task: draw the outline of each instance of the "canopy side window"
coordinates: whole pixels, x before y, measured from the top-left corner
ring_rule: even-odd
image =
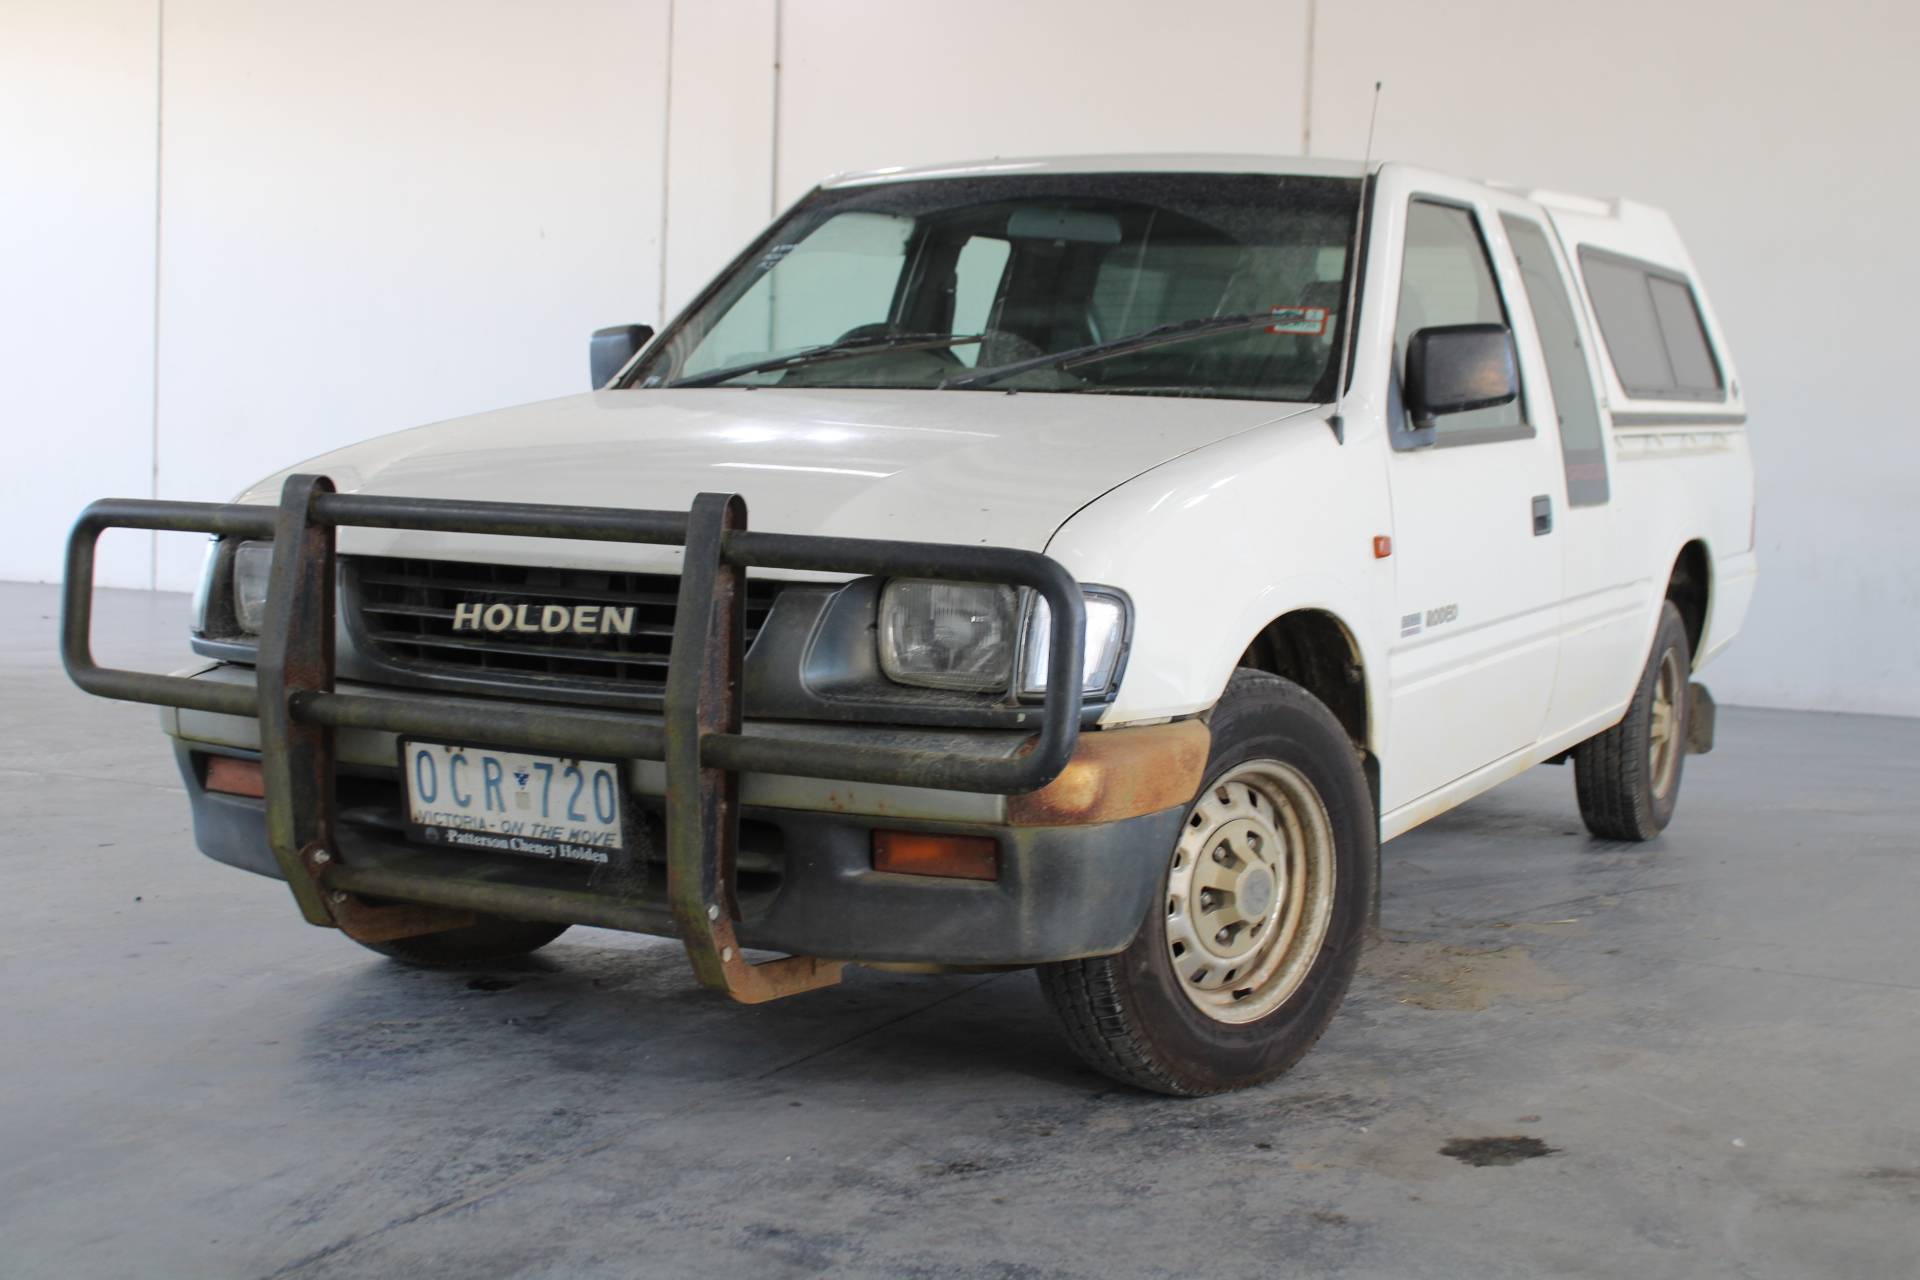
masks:
[[[1683,273],[1584,245],[1579,248],[1580,267],[1616,374],[1626,394],[1634,399],[1724,401],[1725,381],[1711,347],[1692,287]]]

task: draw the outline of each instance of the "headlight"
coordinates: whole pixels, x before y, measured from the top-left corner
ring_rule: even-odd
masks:
[[[257,634],[263,629],[274,545],[271,541],[248,541],[240,544],[234,552],[232,577],[234,614],[240,628],[245,632]]]
[[[907,579],[894,579],[885,586],[879,608],[879,653],[883,673],[898,683],[946,690],[1003,691],[1010,685],[1017,632],[1017,597],[1010,586]]]
[[[1051,643],[1051,611],[1044,599],[1029,591],[1016,592],[1005,586],[896,578],[888,583],[880,596],[879,649],[882,671],[895,682],[932,688],[1001,693],[1012,683],[1016,661],[1020,672],[1019,694],[1044,696]],[[1086,630],[1082,693],[1096,696],[1106,694],[1116,682],[1129,634],[1130,606],[1123,592],[1097,587],[1084,590]]]
[[[208,630],[208,606],[222,561],[221,553],[222,547],[220,538],[216,535],[209,538],[201,570],[192,599],[190,615],[192,632],[197,635],[205,635]]]
[[[1083,592],[1086,626],[1082,689],[1083,695],[1103,695],[1113,687],[1125,649],[1130,611],[1129,601],[1117,591],[1092,587]],[[1051,610],[1045,599],[1034,594],[1028,611],[1020,667],[1020,694],[1039,695],[1046,693],[1051,639]]]

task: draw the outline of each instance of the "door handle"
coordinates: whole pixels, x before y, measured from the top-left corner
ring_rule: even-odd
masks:
[[[1541,536],[1551,533],[1553,524],[1551,500],[1549,495],[1538,495],[1531,499],[1533,530],[1534,536]]]

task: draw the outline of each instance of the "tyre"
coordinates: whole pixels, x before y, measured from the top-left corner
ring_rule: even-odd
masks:
[[[1612,728],[1578,745],[1573,754],[1578,802],[1585,825],[1593,835],[1608,839],[1635,842],[1651,839],[1669,824],[1679,792],[1688,739],[1690,644],[1680,612],[1670,600],[1664,603],[1651,654],[1624,718]]]
[[[482,916],[478,923],[462,928],[383,941],[359,941],[361,945],[403,963],[424,968],[454,968],[492,963],[528,954],[556,940],[570,925]]]
[[[1240,669],[1213,712],[1207,778],[1168,857],[1160,892],[1131,946],[1116,955],[1040,966],[1039,980],[1075,1051],[1092,1067],[1127,1084],[1172,1096],[1201,1096],[1258,1084],[1284,1072],[1311,1048],[1331,1020],[1350,983],[1370,918],[1376,870],[1377,820],[1353,743],[1325,706],[1296,684],[1263,672]]]

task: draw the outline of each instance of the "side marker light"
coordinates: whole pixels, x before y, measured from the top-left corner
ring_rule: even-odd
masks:
[[[1392,539],[1387,536],[1374,536],[1373,541],[1373,554],[1376,559],[1389,557],[1392,553]]]
[[[209,791],[264,799],[264,782],[261,762],[211,755],[207,759],[205,789]]]
[[[894,830],[877,829],[872,832],[872,866],[877,871],[915,875],[992,881],[999,878],[998,841],[985,837],[956,836]]]

